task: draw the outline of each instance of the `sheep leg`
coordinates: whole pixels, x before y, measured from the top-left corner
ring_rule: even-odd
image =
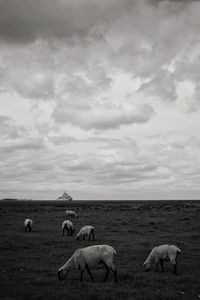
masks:
[[[29,225],[29,232],[33,231],[32,230],[32,228],[30,224]]]
[[[108,276],[110,272],[110,269],[107,265],[102,259],[99,263],[99,264],[103,264],[105,266],[106,270],[105,276],[104,277],[104,281],[103,279],[104,283],[106,281]]]
[[[162,272],[164,272],[163,260],[161,259],[160,258],[160,263]]]
[[[29,229],[29,233],[31,231],[31,227],[30,222],[27,224],[27,228]]]
[[[64,236],[64,228],[62,231],[62,235]]]
[[[155,265],[156,265],[155,272],[159,271],[158,270],[158,262],[156,262]]]
[[[85,235],[83,235],[83,240],[85,240]]]
[[[179,254],[179,252],[177,252],[175,259],[175,261],[173,273],[176,275],[177,273],[177,258]]]
[[[106,264],[106,271],[105,276],[103,281],[105,282],[107,279],[110,272],[110,270],[107,266]]]
[[[114,282],[118,283],[116,282],[118,282],[118,278],[117,271],[114,265],[112,264],[110,268],[111,268],[111,270],[113,273],[114,278]]]
[[[177,272],[177,263],[175,263],[174,266],[173,272],[176,276]]]
[[[88,237],[88,241],[90,241],[90,238],[91,232]]]
[[[80,282],[84,281],[83,280],[83,272],[85,271],[81,270],[80,275]]]
[[[92,282],[94,282],[94,278],[87,264],[86,263],[85,267],[92,280]]]
[[[171,257],[170,259],[171,263],[173,266],[173,272],[176,276],[177,272],[177,257],[179,253],[178,254],[177,252],[175,257]]]
[[[94,232],[92,233],[93,239],[94,242]]]

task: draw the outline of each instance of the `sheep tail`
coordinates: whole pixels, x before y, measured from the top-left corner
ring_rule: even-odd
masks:
[[[177,252],[176,250],[177,255],[181,253],[181,251],[177,246]]]
[[[116,250],[112,247],[111,247],[113,251],[114,254],[116,255],[117,254]]]

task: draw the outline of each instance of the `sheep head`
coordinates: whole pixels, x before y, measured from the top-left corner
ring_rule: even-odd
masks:
[[[58,278],[60,280],[66,279],[66,278],[68,274],[71,269],[74,269],[74,262],[73,255],[62,267],[61,266],[57,272]]]
[[[58,270],[57,273],[59,281],[60,280],[64,279],[63,278],[62,275],[63,271],[62,270]]]
[[[66,270],[62,268],[57,271],[58,278],[59,280],[63,280],[66,279],[69,272],[69,270]]]
[[[143,266],[145,270],[145,271],[149,271],[150,267],[150,264],[146,262],[144,262]]]

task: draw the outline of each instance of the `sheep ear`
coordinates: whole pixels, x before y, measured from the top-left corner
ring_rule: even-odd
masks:
[[[59,271],[58,269],[57,274],[59,281],[61,278],[60,274],[60,270]]]
[[[62,272],[63,274],[63,270],[61,269],[60,271],[60,268],[57,272],[58,279],[61,280],[62,279],[61,274]]]

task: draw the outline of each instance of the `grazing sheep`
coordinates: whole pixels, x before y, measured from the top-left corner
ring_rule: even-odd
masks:
[[[66,216],[72,216],[70,217],[78,218],[78,216],[74,211],[70,210],[66,210]]]
[[[116,269],[113,263],[113,258],[116,253],[115,249],[113,247],[106,245],[95,245],[93,246],[92,246],[76,250],[69,260],[57,271],[58,277],[59,280],[66,279],[67,276],[70,270],[75,269],[81,270],[80,271],[80,281],[84,280],[83,279],[83,273],[85,269],[86,269],[92,280],[94,283],[94,278],[90,270],[93,269],[100,269],[105,267],[106,269],[105,277],[104,278],[104,283],[109,275],[110,269],[113,273],[115,283],[116,282],[118,282],[118,278]]]
[[[25,219],[24,224],[25,228],[25,232],[27,232],[28,229],[30,233],[31,230],[32,232],[33,221],[30,219]]]
[[[76,236],[77,241],[78,240],[82,237],[84,241],[86,235],[87,237],[88,235],[88,240],[90,240],[90,238],[91,234],[94,242],[94,237],[95,231],[93,226],[91,226],[87,225],[87,226],[82,227],[79,232]]]
[[[174,266],[173,273],[176,274],[177,272],[177,258],[178,254],[182,251],[179,248],[173,245],[160,245],[162,246],[154,247],[152,250],[149,255],[147,259],[144,263],[145,270],[147,271],[149,270],[151,265],[153,264],[157,265],[155,270],[157,273],[158,269],[158,264],[160,263],[162,271],[163,272],[164,272],[163,261],[170,261],[173,266]]]
[[[73,229],[73,223],[71,221],[67,220],[65,220],[62,224],[62,232],[64,237],[64,232],[66,229],[68,236],[72,236],[74,230]]]

